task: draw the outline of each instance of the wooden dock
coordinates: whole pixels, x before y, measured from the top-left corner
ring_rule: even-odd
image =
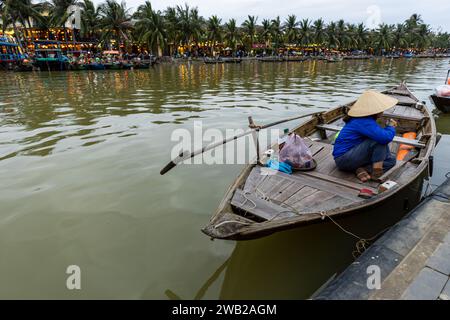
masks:
[[[387,299],[398,300],[450,300],[450,179],[446,180],[431,196],[426,199],[405,218],[392,228],[378,240],[359,258],[343,272],[312,297],[316,300],[383,300]],[[379,270],[379,280],[377,285],[376,277]]]

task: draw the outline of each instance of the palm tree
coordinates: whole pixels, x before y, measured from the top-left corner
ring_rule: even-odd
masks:
[[[392,35],[392,26],[385,24],[381,24],[377,30],[376,33],[374,41],[375,41],[375,46],[379,51],[380,54],[382,54],[383,50],[387,51],[391,49],[393,36]]]
[[[250,50],[253,48],[254,40],[256,36],[256,25],[258,17],[248,15],[248,19],[247,19],[243,22],[242,26],[244,29],[248,38],[249,38]]]
[[[347,31],[347,25],[343,19],[342,19],[338,21],[336,27],[338,40],[339,42],[339,46],[345,48],[343,49],[348,49],[350,43],[350,39],[349,35]]]
[[[132,28],[131,17],[129,11],[126,7],[125,1],[119,4],[114,0],[106,0],[99,8],[100,18],[99,27],[102,31],[101,42],[110,44],[111,40],[115,40],[120,48],[120,42],[128,43],[130,41],[130,37],[129,33]]]
[[[369,33],[367,29],[364,24],[365,23],[361,23],[356,27],[355,36],[355,40],[357,49],[362,50],[367,49],[368,43]]]
[[[422,24],[418,26],[415,37],[416,42],[416,47],[420,49],[425,49],[430,43],[430,36],[431,32],[429,26],[425,24]]]
[[[276,17],[276,18],[271,21],[271,32],[273,39],[275,43],[275,48],[277,48],[277,49],[282,45],[283,39],[283,30],[281,25],[281,21],[279,16]]]
[[[228,46],[234,49],[236,49],[237,41],[238,43],[239,33],[235,19],[230,19],[229,22],[225,23],[224,30],[225,28],[224,37]]]
[[[177,14],[177,9],[174,7],[169,7],[165,10],[165,14],[164,14],[166,30],[167,39],[169,47],[169,55],[172,55],[176,46],[179,44],[180,37],[179,26],[179,22]]]
[[[158,56],[162,56],[162,51],[166,43],[166,33],[164,21],[161,12],[157,12],[153,10],[150,2],[146,1],[143,5],[139,6],[135,16],[137,19],[136,26],[135,24],[137,34],[139,35],[139,40],[148,44],[149,49],[153,52],[153,48],[157,48]]]
[[[314,35],[313,33],[314,41],[315,43],[321,45],[325,42],[326,39],[325,24],[323,20],[324,19],[319,19],[315,21],[314,20],[313,27]]]
[[[345,39],[344,46],[347,49],[356,49],[358,46],[357,34],[358,28],[355,24],[347,24],[347,25],[344,38]]]
[[[68,43],[68,38],[66,24],[68,20],[73,14],[73,12],[69,12],[69,8],[73,6],[77,6],[80,2],[77,0],[52,0],[49,2],[50,8],[50,15],[53,20],[55,25],[63,28],[63,31],[66,44]],[[72,37],[75,37],[74,32],[72,28]]]
[[[94,3],[90,0],[84,0],[80,5],[82,10],[81,19],[81,37],[91,40],[95,39],[97,32],[100,18],[99,13],[99,9],[95,7]]]
[[[303,19],[300,24],[300,32],[299,30],[300,44],[303,44],[301,45],[306,46],[312,43],[313,41],[313,35],[310,21],[307,19]]]
[[[28,31],[31,29],[31,24],[30,19],[38,16],[39,14],[31,0],[2,0],[2,21],[4,18],[4,29],[10,23],[13,27],[15,36],[18,43],[21,49],[23,50],[23,48],[19,33],[16,24],[19,22],[22,26],[24,30],[24,36],[27,37],[32,38],[32,34]]]
[[[328,48],[338,48],[340,45],[340,41],[337,32],[337,26],[335,22],[331,22],[328,26],[327,28],[326,35],[326,41]]]
[[[407,34],[405,24],[398,23],[400,24],[397,24],[393,32],[392,36],[392,40],[394,45],[399,48],[404,48],[408,47]]]
[[[192,41],[197,43],[200,38],[204,28],[203,29],[204,22],[203,18],[199,16],[198,8],[190,8],[186,3],[184,7],[177,6],[178,24],[179,31],[182,36],[182,43],[189,46]]]
[[[214,15],[209,18],[209,19],[207,23],[207,39],[209,40],[213,43],[212,46],[213,51],[214,51],[216,43],[221,41],[222,39],[222,34],[221,19],[219,18],[215,15]]]
[[[262,26],[261,33],[260,35],[263,42],[264,42],[267,48],[268,46],[269,48],[272,37],[272,34],[271,21],[267,19],[264,19],[262,22]]]
[[[299,22],[297,21],[297,17],[294,15],[289,15],[285,22],[283,26],[284,27],[285,35],[285,41],[288,43],[293,43],[297,40],[298,34],[298,28]]]

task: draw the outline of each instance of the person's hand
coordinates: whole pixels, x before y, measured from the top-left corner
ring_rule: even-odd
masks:
[[[397,120],[396,122],[394,119],[390,119],[388,123],[388,125],[394,127],[394,128],[398,126]]]

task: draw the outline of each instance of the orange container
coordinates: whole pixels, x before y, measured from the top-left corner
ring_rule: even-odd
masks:
[[[399,147],[397,155],[397,160],[400,161],[404,160],[410,151],[414,149],[414,147],[409,145],[401,144]],[[412,140],[416,139],[417,135],[415,132],[410,132],[403,134],[403,138],[409,139]]]

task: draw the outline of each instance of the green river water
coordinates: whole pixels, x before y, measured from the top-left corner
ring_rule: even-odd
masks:
[[[173,143],[170,138],[173,129],[184,128],[192,130],[194,121],[202,121],[205,128],[246,128],[249,114],[260,124],[307,112],[332,107],[355,98],[366,88],[382,90],[406,80],[414,92],[431,107],[428,97],[436,86],[443,83],[449,64],[448,59],[347,61],[331,64],[316,62],[269,64],[246,62],[239,65],[220,65],[188,64],[160,65],[150,70],[48,73],[0,73],[0,298],[127,299],[232,299],[247,298],[302,299],[310,297],[325,281],[351,263],[355,240],[328,223],[276,234],[263,239],[245,242],[212,241],[200,232],[218,205],[225,191],[241,169],[240,165],[182,166],[161,177],[158,172],[169,160]],[[444,136],[436,152],[434,183],[442,182],[449,167],[450,149],[448,136]],[[81,267],[81,290],[68,290],[66,269],[70,264]],[[437,121],[438,131],[450,134],[450,117],[442,116]],[[367,236],[373,235],[373,221],[365,221]],[[345,226],[352,229],[351,222]]]

